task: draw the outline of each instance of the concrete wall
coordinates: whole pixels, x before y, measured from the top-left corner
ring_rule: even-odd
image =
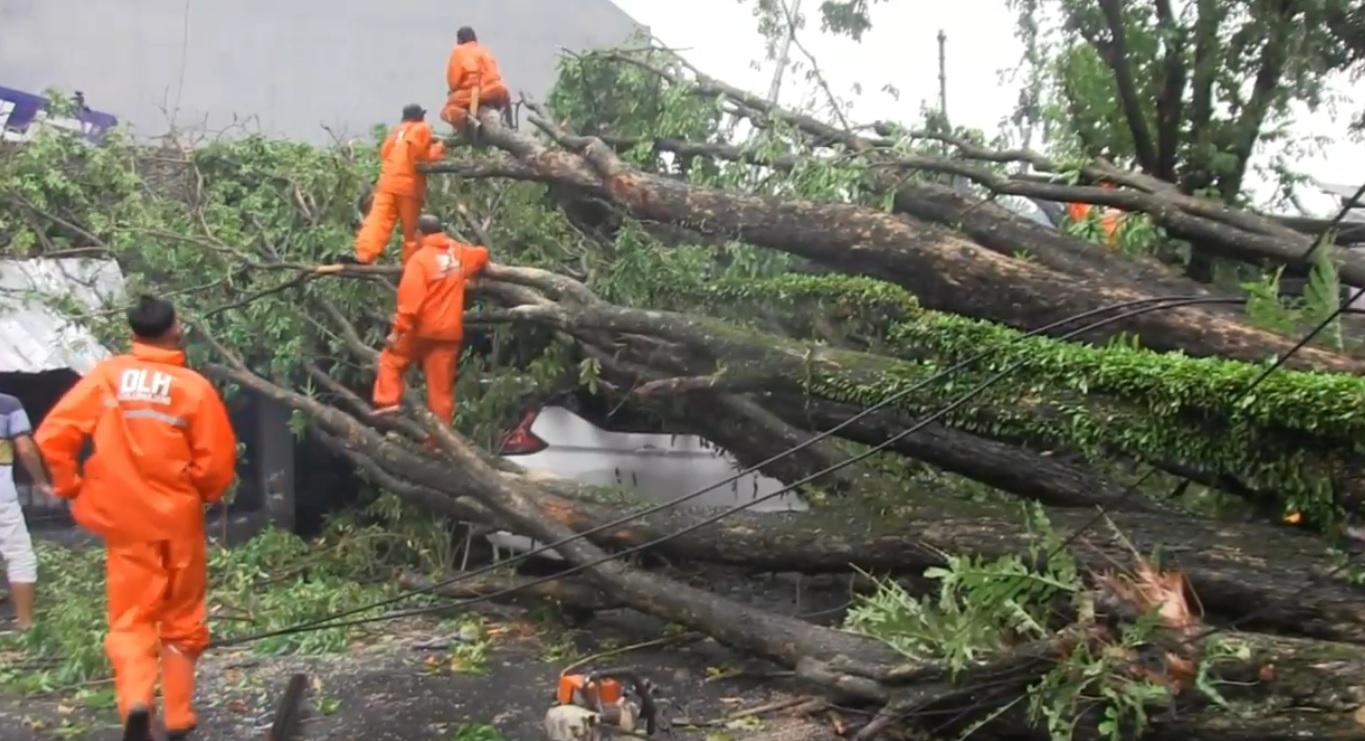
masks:
[[[512,89],[542,100],[553,83],[560,49],[579,50],[624,42],[638,26],[609,0],[332,0],[325,3],[277,0],[0,0],[0,85],[36,92],[48,87],[83,92],[90,107],[115,114],[141,137],[165,134],[172,126],[220,131],[247,117],[255,131],[322,143],[330,140],[323,124],[346,136],[364,135],[374,124],[393,122],[404,104],[418,101],[435,113],[445,98],[444,66],[459,26],[471,25],[495,52]]]

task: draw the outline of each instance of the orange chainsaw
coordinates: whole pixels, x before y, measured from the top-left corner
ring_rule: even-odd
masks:
[[[641,726],[645,735],[653,735],[657,729],[657,712],[652,683],[632,669],[616,668],[584,674],[567,674],[560,677],[556,695],[556,703],[546,715],[546,729],[551,739],[598,739],[598,726],[607,726],[636,735]]]

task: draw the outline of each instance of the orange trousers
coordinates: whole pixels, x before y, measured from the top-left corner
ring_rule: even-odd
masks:
[[[380,356],[372,400],[377,409],[399,404],[405,389],[404,374],[413,363],[420,364],[426,380],[427,390],[427,405],[430,411],[447,426],[452,423],[456,404],[455,387],[460,349],[460,341],[437,340],[413,336],[409,333],[401,336],[394,347],[385,349]]]
[[[108,628],[105,644],[115,675],[115,687],[120,715],[125,720],[135,704],[153,708],[159,674],[165,726],[173,732],[193,728],[198,721],[193,706],[196,661],[210,642],[206,622],[206,546],[202,535],[175,541],[106,545],[106,573]]]
[[[417,225],[423,206],[423,198],[414,196],[402,196],[384,192],[375,192],[372,202],[355,240],[355,255],[357,260],[367,264],[372,263],[383,253],[395,226],[401,224],[403,243],[402,259],[405,264],[418,247]]]
[[[458,131],[462,131],[465,126],[469,110],[473,102],[472,90],[457,90],[449,95],[447,104],[443,108],[440,114],[441,119],[451,125]],[[510,94],[506,87],[500,84],[483,91],[479,102],[480,108],[496,109],[501,110],[510,106]]]

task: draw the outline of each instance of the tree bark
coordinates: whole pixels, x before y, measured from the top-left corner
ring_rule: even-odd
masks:
[[[932,369],[947,366],[958,358],[924,357],[930,365],[880,355],[811,344],[722,323],[668,312],[634,309],[607,304],[588,295],[580,295],[573,305],[544,304],[512,308],[506,317],[543,323],[590,344],[603,342],[602,353],[678,376],[706,377],[747,386],[764,385],[772,392],[799,398],[809,396],[866,407],[927,377]],[[1207,481],[1240,481],[1245,472],[1231,466],[1254,465],[1261,471],[1313,471],[1345,496],[1355,496],[1365,481],[1365,459],[1354,452],[1353,441],[1326,437],[1307,429],[1290,429],[1279,418],[1248,426],[1248,419],[1225,407],[1211,408],[1184,401],[1178,427],[1191,437],[1140,435],[1108,446],[1109,452],[1164,466],[1176,462],[1197,470]],[[987,390],[943,419],[951,426],[1013,443],[1024,441],[1044,449],[1070,449],[1076,409],[1086,409],[1088,417],[1128,429],[1175,429],[1145,388],[1134,398],[1117,397],[1098,384],[1081,393],[1064,389],[1051,390],[1037,382],[1024,395],[1003,384]],[[935,412],[946,400],[933,390],[908,395],[895,405],[904,412]],[[1170,445],[1227,446],[1225,454],[1206,456],[1202,462],[1186,461],[1186,450],[1153,446],[1156,439],[1168,439]],[[515,280],[542,280],[543,273],[503,269],[496,274]],[[918,347],[901,347],[906,354],[915,355]],[[1284,461],[1284,468],[1273,468],[1274,461]],[[973,379],[959,393],[972,387]]]
[[[1223,202],[1187,195],[1170,183],[1145,174],[1123,171],[1100,159],[1082,168],[1081,174],[1087,187],[1063,184],[1059,175],[1068,169],[1037,153],[1025,150],[995,150],[944,132],[907,130],[886,123],[875,126],[876,140],[834,127],[812,117],[784,109],[760,97],[693,70],[692,80],[650,65],[625,53],[607,52],[602,57],[646,71],[704,98],[725,97],[759,129],[777,120],[806,134],[811,147],[840,147],[885,165],[874,169],[873,185],[881,191],[896,193],[917,170],[963,176],[998,195],[1014,195],[1060,202],[1080,202],[1145,213],[1173,237],[1197,243],[1215,254],[1255,263],[1264,261],[1304,269],[1309,265],[1306,256],[1317,235],[1307,236],[1271,217],[1230,207]],[[1216,32],[1221,5],[1201,3],[1196,28],[1196,59],[1192,82],[1195,129],[1188,138],[1197,146],[1203,145],[1199,131],[1201,117],[1208,118],[1209,90],[1218,70],[1202,57],[1218,41]],[[1335,247],[1328,252],[1347,284],[1365,285],[1365,256]],[[937,141],[957,149],[954,157],[902,156],[898,145],[909,139]],[[1046,177],[1001,175],[982,165],[1019,162],[1028,164],[1036,172],[1052,174]],[[1035,249],[1033,244],[996,246],[1008,256]],[[955,229],[961,228],[957,221],[944,221],[922,216]],[[1120,185],[1118,189],[1093,187],[1104,182]],[[1111,254],[1111,262],[1117,266],[1123,259]],[[1023,222],[1024,218],[1011,214],[1010,221]],[[912,202],[896,205],[899,210]]]
[[[777,615],[623,565],[584,539],[554,545],[604,593],[621,604],[703,632],[734,648],[774,660],[841,697],[903,711],[919,708],[960,708],[965,722],[990,712],[996,703],[980,703],[982,682],[1020,694],[1074,644],[1075,636],[1012,647],[953,675],[939,662],[906,660],[878,641]],[[840,508],[801,514],[728,517],[702,530],[679,534],[680,526],[699,524],[704,513],[676,509],[627,521],[595,535],[591,541],[621,546],[638,546],[663,535],[677,536],[657,546],[660,553],[768,570],[845,570],[853,563],[878,571],[939,565],[944,552],[1002,555],[1024,552],[1037,536],[994,507],[946,498],[925,497],[896,507],[894,518]],[[424,414],[422,426],[442,444],[439,456],[379,431],[336,408],[264,380],[210,338],[218,355],[232,361],[206,370],[304,413],[367,472],[378,472],[378,483],[436,510],[463,517],[486,511],[493,522],[550,544],[613,518],[623,505],[619,493],[493,468],[486,457]],[[1329,581],[1298,591],[1319,553],[1316,541],[1279,534],[1268,528],[1240,528],[1159,515],[1113,514],[1114,527],[1144,553],[1171,541],[1201,544],[1197,551],[1179,554],[1179,561],[1214,621],[1234,612],[1241,619],[1247,603],[1267,606],[1255,624],[1347,641],[1365,642],[1365,620],[1355,608],[1362,590]],[[1358,647],[1297,644],[1319,649],[1266,656],[1296,684],[1264,687],[1272,697],[1295,693],[1300,685],[1341,686],[1340,669],[1360,660]],[[1108,528],[1088,530],[1077,546],[1082,564],[1096,570],[1131,563],[1135,552]],[[589,299],[571,281],[560,283],[530,308]],[[1221,713],[1205,710],[1187,719],[1189,733],[1228,723]],[[1050,512],[1055,527],[1081,530],[1084,513]],[[1310,732],[1338,722],[1340,712],[1303,720]],[[1329,649],[1344,658],[1329,666],[1321,660]],[[504,295],[527,295],[510,286]]]
[[[545,148],[530,137],[508,130],[490,115],[481,133],[483,140],[514,155],[516,163],[484,163],[475,168],[437,164],[430,171],[492,174],[569,184],[609,199],[640,219],[684,224],[704,233],[721,234],[841,267],[845,271],[884,279],[908,288],[928,307],[1030,329],[1104,307],[1152,296],[1134,287],[1065,275],[1030,262],[1005,257],[941,229],[859,206],[767,198],[682,183],[626,168],[600,140],[560,138],[578,151]],[[1187,307],[1147,314],[1120,321],[1095,334],[1101,336],[1123,331],[1138,335],[1149,348],[1258,361],[1289,352],[1293,341],[1207,312]],[[1305,348],[1289,361],[1297,367],[1356,372],[1365,367],[1364,362],[1321,349]]]
[[[897,441],[888,449],[1000,490],[1054,507],[1069,508],[1102,507],[1109,511],[1171,512],[1168,508],[1142,494],[1128,494],[1124,488],[1079,465],[1068,464],[1049,455],[1032,452],[1018,446],[993,441],[937,424],[931,424]],[[862,410],[854,406],[821,400],[799,400],[770,393],[762,399],[763,404],[794,425],[803,425],[812,429],[829,429],[849,421]],[[916,419],[893,411],[879,411],[852,422],[840,432],[840,436],[867,445],[878,445],[914,425]]]

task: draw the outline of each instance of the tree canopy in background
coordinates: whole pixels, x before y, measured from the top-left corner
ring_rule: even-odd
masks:
[[[609,600],[704,632],[733,647],[777,662],[877,718],[948,738],[974,733],[1005,738],[1031,727],[1039,738],[1285,738],[1358,732],[1355,679],[1365,667],[1358,570],[1338,550],[1342,527],[1365,500],[1365,361],[1349,321],[1298,348],[1302,331],[1331,318],[1343,280],[1365,286],[1365,261],[1314,232],[1162,179],[1127,126],[1087,151],[1083,134],[1123,111],[1119,94],[1101,95],[1103,25],[1064,25],[1039,54],[1038,116],[1069,116],[1056,97],[1070,86],[1091,96],[1068,129],[1058,117],[1044,152],[995,149],[984,135],[930,120],[850,128],[836,110],[792,111],[701,73],[665,50],[632,48],[567,57],[550,101],[529,103],[521,131],[492,118],[432,170],[429,204],[461,238],[491,246],[496,263],[476,288],[454,432],[436,428],[414,394],[398,421],[377,422],[365,398],[393,296],[396,258],[375,267],[333,265],[356,229],[355,196],[378,171],[374,146],[314,147],[253,136],[183,148],[140,146],[117,137],[97,148],[54,133],[0,153],[0,232],[9,258],[56,256],[73,249],[118,260],[131,284],[176,299],[192,329],[193,363],[232,391],[255,394],[292,409],[297,433],[330,449],[376,486],[429,515],[482,523],[550,542],[588,533],[556,547]],[[640,493],[546,477],[496,457],[501,434],[527,406],[550,401],[644,416],[660,431],[701,434],[767,474],[798,485],[809,510],[779,514],[648,508]],[[707,563],[763,571],[875,574],[844,622],[834,628],[779,614],[700,587]],[[1190,243],[1253,271],[1296,269],[1316,276],[1312,296],[1287,304],[1277,292],[1201,284],[1159,259],[1172,242]],[[999,205],[1007,197],[1122,208],[1138,248],[1035,222]],[[1180,108],[1174,178],[1200,172],[1216,187],[1235,176],[1192,142],[1192,106]],[[824,3],[828,29],[858,37],[877,4]],[[121,343],[115,307],[95,313],[46,297]],[[1238,144],[1237,110],[1218,105],[1204,136]],[[610,554],[644,546],[673,565],[627,565]],[[1123,20],[1126,37],[1158,21],[1139,14]],[[760,4],[762,22],[779,29],[780,6]],[[1257,130],[1284,112],[1273,98]],[[1281,526],[1285,514],[1301,515],[1305,528]],[[1272,358],[1288,366],[1259,381]]]

